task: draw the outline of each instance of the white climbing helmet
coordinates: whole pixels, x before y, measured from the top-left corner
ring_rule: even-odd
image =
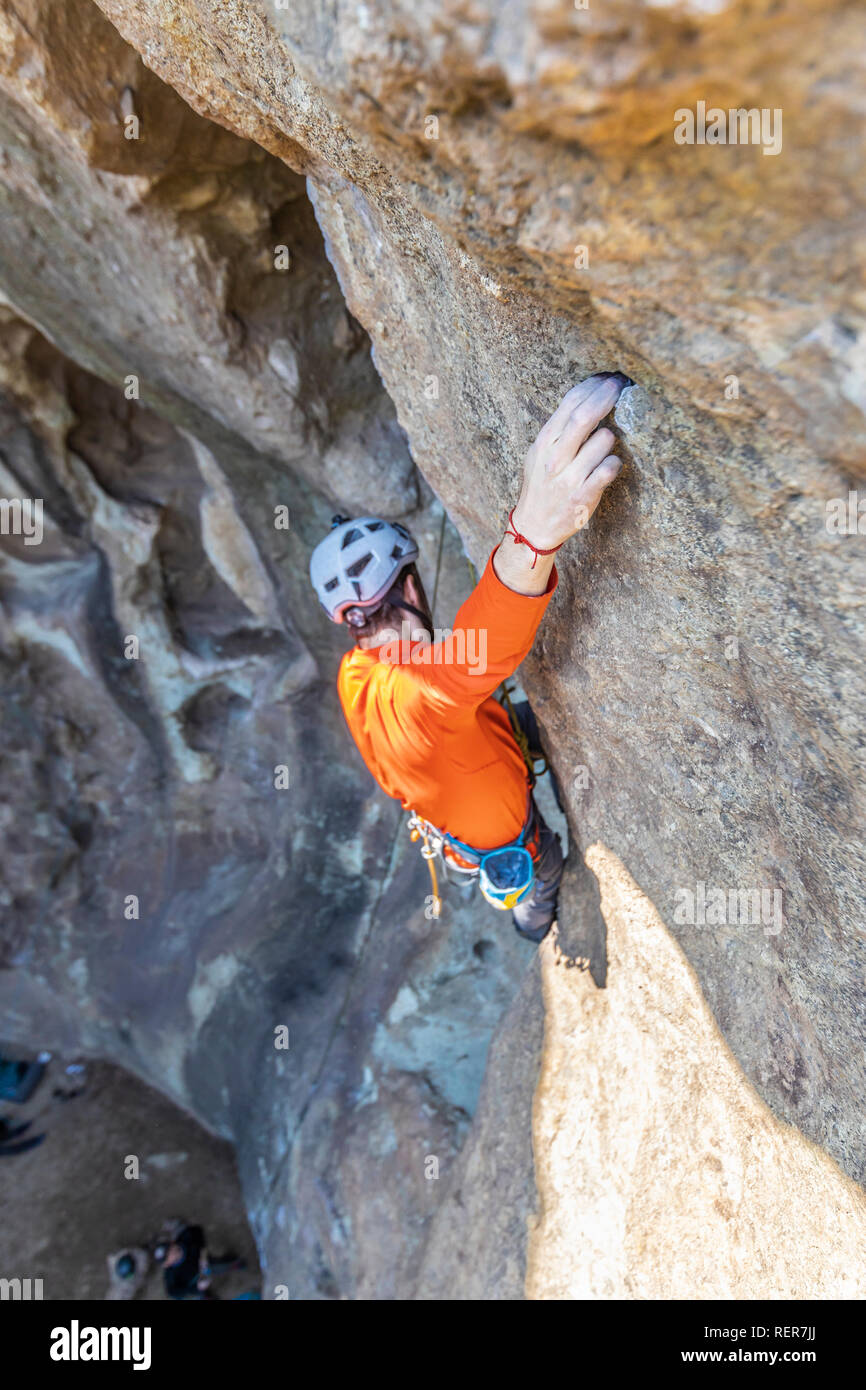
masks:
[[[310,559],[310,578],[322,605],[333,622],[345,622],[347,610],[354,608],[364,610],[375,609],[385,599],[401,572],[415,561],[419,553],[417,544],[403,525],[373,516],[351,520],[341,516],[334,516],[330,533],[315,548]]]

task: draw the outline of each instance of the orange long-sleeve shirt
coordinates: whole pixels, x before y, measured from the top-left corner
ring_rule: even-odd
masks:
[[[559,580],[554,567],[545,594],[531,597],[512,591],[497,578],[491,556],[476,587],[455,616],[452,639],[429,644],[402,642],[367,649],[355,648],[344,656],[339,670],[338,691],[348,726],[370,772],[383,790],[437,826],[478,849],[491,849],[517,837],[526,815],[528,779],[523,758],[513,736],[508,715],[491,695],[529,653],[539,624]]]

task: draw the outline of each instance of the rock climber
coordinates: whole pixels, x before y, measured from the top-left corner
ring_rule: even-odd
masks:
[[[215,1297],[211,1287],[213,1278],[224,1273],[245,1268],[247,1263],[231,1252],[217,1257],[210,1256],[206,1245],[203,1227],[177,1221],[169,1243],[158,1244],[154,1251],[154,1258],[162,1265],[165,1291],[168,1298],[176,1300],[208,1300]]]
[[[516,931],[533,942],[542,941],[555,919],[564,861],[559,839],[545,823],[535,803],[528,769],[506,710],[491,696],[527,655],[558,580],[553,555],[586,523],[620,468],[611,430],[600,425],[630,380],[617,372],[589,376],[567,393],[528,451],[520,496],[477,585],[457,613],[453,630],[436,640],[429,604],[415,563],[420,551],[406,528],[378,517],[334,518],[330,534],[313,550],[310,579],[329,618],[345,625],[354,642],[339,668],[338,693],[348,726],[366,764],[379,786],[413,813],[409,824],[423,838],[425,858],[441,852],[451,869],[478,879],[484,896],[498,908],[511,908]],[[411,614],[411,642],[399,641],[397,624],[405,625]]]

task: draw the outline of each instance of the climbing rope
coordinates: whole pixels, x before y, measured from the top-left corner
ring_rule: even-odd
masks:
[[[447,514],[443,506],[435,575],[432,598],[430,606],[431,616],[435,615],[444,545]]]

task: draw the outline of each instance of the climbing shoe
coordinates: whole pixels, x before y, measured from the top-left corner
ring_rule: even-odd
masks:
[[[527,929],[522,927],[513,919],[515,930],[519,936],[533,943],[538,944],[543,941],[551,929],[556,923],[557,918],[553,917],[548,923],[533,929]]]

